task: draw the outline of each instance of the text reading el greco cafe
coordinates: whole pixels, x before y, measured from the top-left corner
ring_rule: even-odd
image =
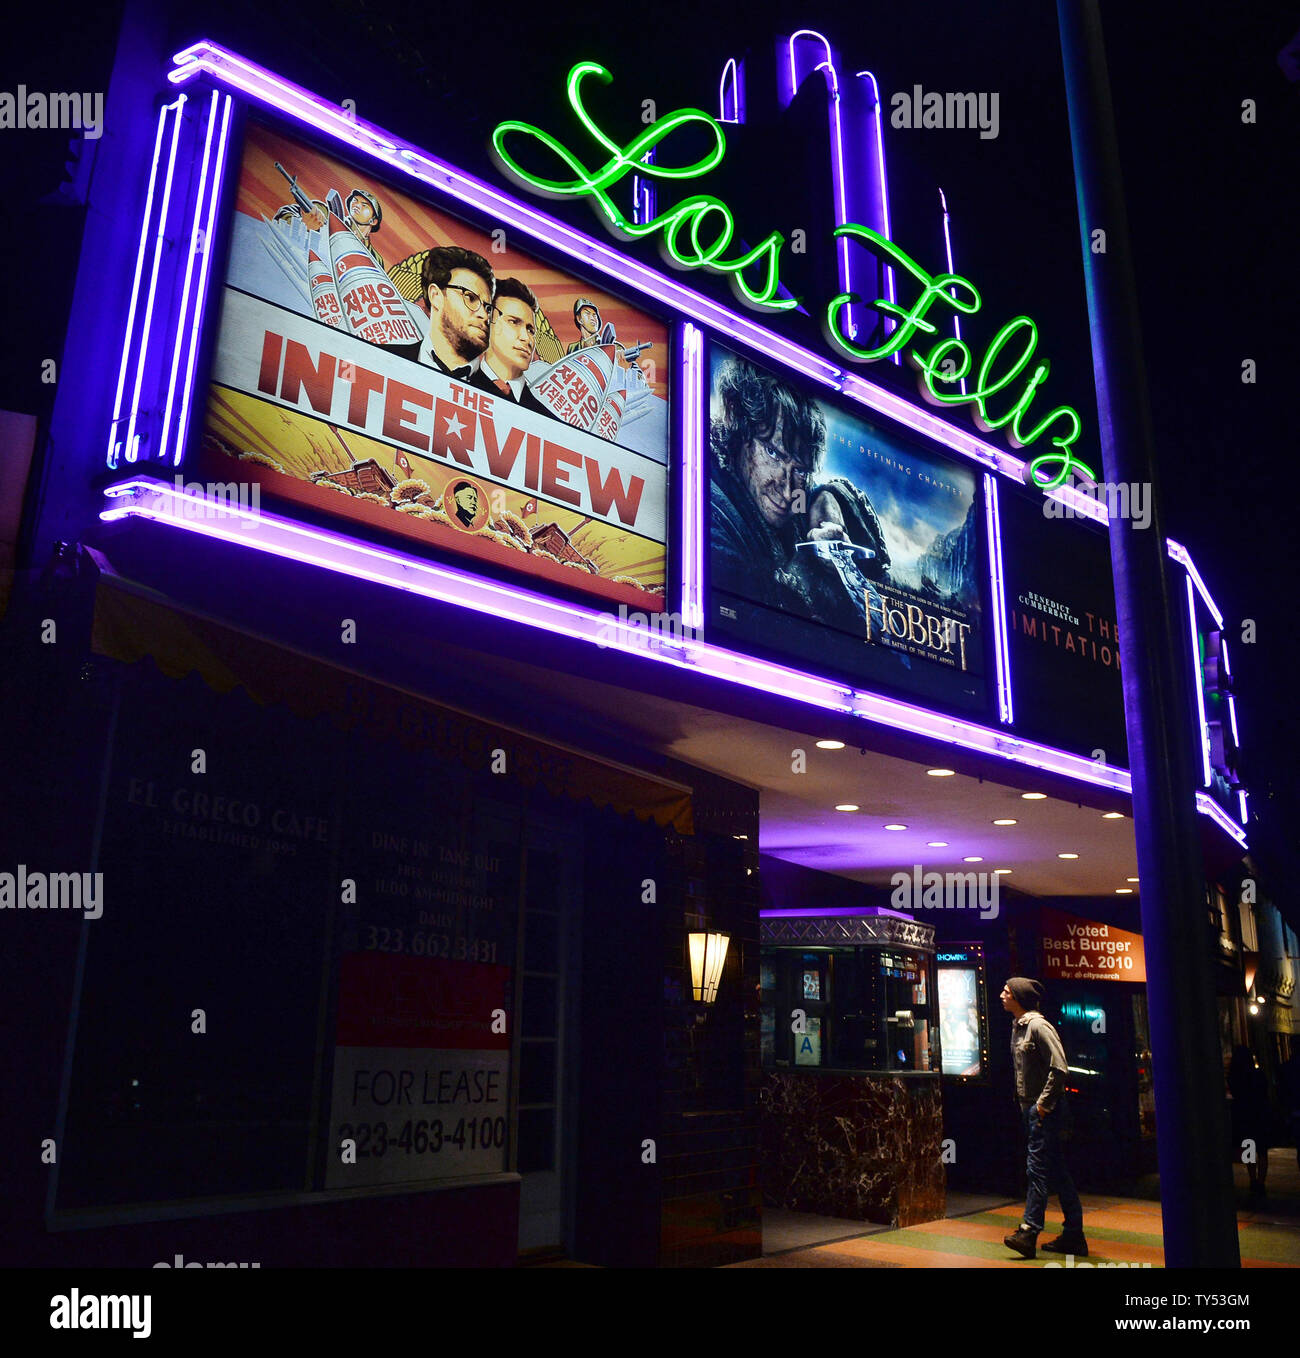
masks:
[[[566,123],[495,122],[477,174],[400,138],[223,45],[198,41],[161,63],[119,58],[108,101],[125,131],[103,151],[110,206],[81,256],[72,325],[34,533],[50,564],[34,607],[60,631],[26,700],[53,791],[27,843],[92,863],[99,903],[80,931],[42,932],[14,982],[41,1060],[28,1091],[31,1145],[51,1138],[58,1155],[19,1197],[37,1262],[145,1265],[179,1254],[285,1266],[499,1265],[552,1255],[603,1266],[715,1265],[759,1256],[765,1211],[907,1225],[943,1218],[948,1192],[1018,1192],[1002,979],[1040,976],[1066,1051],[1085,1188],[1156,1167],[1144,960],[1111,558],[1089,377],[1050,366],[1050,331],[982,303],[976,246],[954,262],[942,217],[912,241],[890,232],[889,123],[874,77],[802,29],[676,107],[602,126],[622,78],[593,59],[535,76],[565,92]],[[1247,838],[1223,620],[1200,570],[1171,540],[1171,575],[1198,771],[1207,944],[1217,950],[1223,1042],[1240,1042],[1247,995],[1231,912]],[[760,234],[777,195],[736,197],[729,163],[773,126],[806,137],[810,240]]]

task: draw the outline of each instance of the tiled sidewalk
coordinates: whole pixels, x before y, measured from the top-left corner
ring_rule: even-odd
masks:
[[[774,1254],[731,1267],[905,1267],[1034,1268],[1064,1262],[1061,1256],[1040,1253],[1034,1260],[1024,1260],[1010,1252],[1001,1241],[1020,1224],[1021,1204],[1014,1203],[965,1216],[865,1235]],[[1245,1191],[1244,1171],[1239,1173],[1238,1222],[1242,1266],[1252,1268],[1300,1267],[1300,1178],[1294,1165],[1294,1152],[1274,1152],[1267,1200],[1252,1200]],[[1164,1255],[1160,1203],[1153,1198],[1083,1195],[1086,1237],[1090,1248],[1089,1265],[1164,1267]],[[1051,1240],[1060,1230],[1059,1212],[1049,1212],[1047,1229],[1039,1240]]]

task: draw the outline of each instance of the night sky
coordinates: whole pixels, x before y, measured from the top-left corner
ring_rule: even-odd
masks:
[[[616,77],[597,103],[630,139],[642,99],[655,99],[659,112],[691,103],[714,112],[722,62],[802,25],[826,32],[849,70],[872,69],[885,96],[902,89],[998,92],[999,137],[982,141],[974,130],[886,130],[894,237],[925,262],[940,263],[939,186],[948,195],[957,270],[978,281],[987,317],[1035,316],[1052,369],[1047,394],[1077,406],[1094,432],[1089,339],[1055,5],[865,6],[858,4],[693,4],[452,7],[317,0],[310,4],[230,3],[176,7],[174,48],[207,34],[332,99],[355,98],[359,114],[497,183],[486,145],[494,123],[515,116],[570,135],[562,81],[574,60],[600,60]],[[1269,893],[1297,924],[1292,884],[1300,865],[1294,842],[1300,726],[1295,713],[1297,527],[1287,467],[1297,445],[1289,397],[1296,389],[1295,315],[1300,84],[1287,82],[1277,55],[1300,31],[1300,0],[1243,6],[1158,2],[1103,5],[1139,287],[1166,532],[1190,548],[1227,618],[1253,817],[1250,833]],[[8,315],[0,406],[48,417],[55,389],[40,382],[41,359],[75,356],[76,336],[63,348],[83,209],[40,203],[61,178],[66,134],[0,131],[0,151],[11,196],[0,251]],[[0,88],[105,89],[117,16],[113,8],[42,4],[6,33]],[[736,187],[759,233],[797,226],[808,213],[790,188],[799,170],[780,145],[736,155],[738,166],[767,165],[768,180]],[[584,204],[556,211],[597,236],[601,230]],[[1256,619],[1257,644],[1241,645],[1240,619]],[[1241,383],[1242,360],[1257,361],[1257,383]],[[1241,101],[1256,100],[1257,122],[1242,123]]]

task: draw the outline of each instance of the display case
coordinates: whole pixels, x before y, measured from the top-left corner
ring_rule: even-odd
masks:
[[[766,1202],[789,1210],[886,1223],[915,1224],[944,1215],[943,1116],[933,927],[899,911],[882,908],[774,909],[760,912],[760,971],[763,1080],[760,1098],[760,1167]]]
[[[762,1057],[767,1068],[812,1068],[879,1073],[929,1072],[938,1071],[938,1034],[932,1011],[934,988],[932,955],[915,948],[876,944],[816,947],[767,945],[762,952]]]

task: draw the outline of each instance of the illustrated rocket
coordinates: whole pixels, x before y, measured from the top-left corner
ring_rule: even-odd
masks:
[[[314,249],[308,249],[308,276],[312,306],[317,319],[334,328],[346,329],[341,305],[330,266],[323,261]]]
[[[622,418],[624,399],[620,391],[621,378],[615,369],[614,344],[603,346],[586,346],[553,363],[530,388],[534,395],[558,417],[574,427],[593,432],[612,441]]]
[[[421,334],[407,310],[407,304],[390,279],[341,218],[335,214],[332,204],[328,224],[328,245],[334,281],[346,326],[351,333],[372,343],[388,345],[406,345],[420,342]]]

